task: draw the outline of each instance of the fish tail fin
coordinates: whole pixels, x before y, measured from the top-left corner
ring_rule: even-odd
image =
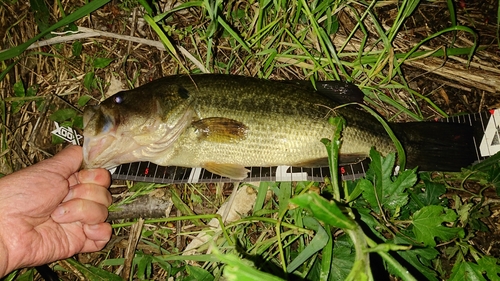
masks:
[[[477,159],[474,138],[474,131],[472,127],[465,124],[434,122],[410,122],[408,123],[398,123],[391,126],[405,148],[407,168],[413,168],[418,166],[420,171],[460,171],[461,169],[470,165]]]

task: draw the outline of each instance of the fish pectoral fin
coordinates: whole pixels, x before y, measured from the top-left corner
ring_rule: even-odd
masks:
[[[364,153],[354,153],[352,154],[341,154],[339,158],[339,164],[341,165],[354,164],[358,163],[362,161],[368,157],[368,155]]]
[[[235,164],[225,164],[213,162],[207,162],[203,164],[202,163],[202,167],[210,172],[226,177],[237,180],[242,180],[247,177],[250,170],[246,169],[244,166]]]
[[[209,141],[223,143],[232,142],[242,140],[246,138],[247,126],[240,122],[232,119],[221,117],[211,117],[203,119],[192,122],[192,125],[195,127],[199,137],[204,138]]]

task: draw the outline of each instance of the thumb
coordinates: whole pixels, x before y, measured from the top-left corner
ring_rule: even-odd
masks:
[[[67,147],[57,154],[51,158],[45,160],[39,163],[44,170],[48,170],[52,172],[55,172],[66,178],[78,171],[80,169],[83,159],[82,149],[80,146],[72,145]]]

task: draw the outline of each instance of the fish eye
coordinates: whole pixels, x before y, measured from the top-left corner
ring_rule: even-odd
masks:
[[[123,101],[123,97],[119,95],[118,95],[114,97],[114,103],[117,104],[121,104]]]

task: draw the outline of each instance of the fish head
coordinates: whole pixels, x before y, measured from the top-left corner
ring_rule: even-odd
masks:
[[[183,98],[163,92],[155,91],[146,91],[140,87],[133,90],[120,92],[108,98],[96,106],[87,106],[84,111],[84,142],[83,146],[84,164],[85,168],[111,168],[126,163],[147,159],[148,154],[154,154],[169,148],[182,132],[191,122],[193,111],[189,109],[190,102],[187,98]]]

